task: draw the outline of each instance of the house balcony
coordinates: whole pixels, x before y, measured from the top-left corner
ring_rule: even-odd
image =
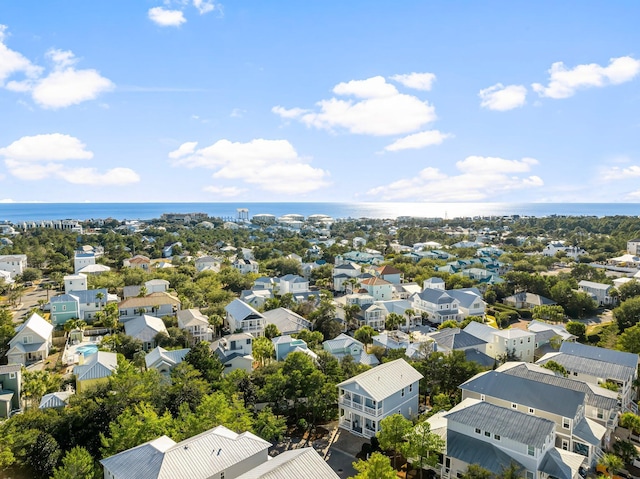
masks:
[[[381,407],[375,408],[364,405],[362,402],[358,402],[351,399],[344,395],[340,396],[338,401],[339,405],[351,408],[356,410],[361,411],[370,416],[376,417],[383,414],[383,408]]]
[[[368,438],[374,437],[377,432],[370,427],[363,427],[359,425],[357,426],[353,424],[351,420],[341,418],[339,422],[340,428],[344,429],[356,435],[361,436]]]

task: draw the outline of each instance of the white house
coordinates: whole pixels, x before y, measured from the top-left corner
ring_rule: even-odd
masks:
[[[336,291],[344,291],[345,289],[344,283],[351,278],[355,278],[361,274],[361,267],[353,263],[347,262],[342,263],[335,265],[332,273],[333,283],[333,289]]]
[[[289,274],[276,279],[277,289],[277,293],[280,295],[291,293],[292,294],[308,292],[309,290],[309,280],[302,277],[298,275],[293,274]]]
[[[373,296],[376,301],[381,301],[388,300],[392,299],[394,289],[392,283],[381,278],[377,277],[370,277],[372,278],[367,278],[360,281],[361,287],[367,290],[370,295]]]
[[[264,315],[239,299],[235,299],[225,307],[226,317],[225,322],[229,330],[232,332],[240,331],[252,334],[255,337],[263,336],[266,323]]]
[[[46,359],[52,346],[52,339],[53,325],[34,312],[24,323],[17,327],[15,336],[9,342],[9,349],[7,354],[9,364],[19,364],[26,365],[38,361]]]
[[[132,319],[124,323],[125,333],[130,336],[141,341],[143,345],[143,350],[148,351],[156,347],[155,336],[160,333],[168,334],[164,322],[159,318],[148,315],[143,315]]]
[[[177,312],[177,316],[178,328],[188,331],[192,339],[192,344],[196,344],[203,341],[210,342],[213,338],[213,330],[210,325],[208,318],[201,313],[198,309],[186,309]]]
[[[27,266],[27,256],[24,254],[18,254],[14,255],[0,255],[0,270],[6,271],[10,273],[12,279],[14,279],[17,275],[21,275]]]
[[[265,324],[274,324],[278,329],[282,335],[294,334],[299,332],[304,329],[308,330],[312,330],[312,323],[308,320],[296,313],[286,308],[281,307],[261,313],[265,319]]]
[[[248,333],[235,333],[224,337],[210,344],[210,348],[214,354],[216,354],[225,368],[224,373],[227,374],[237,369],[242,369],[249,373],[253,371],[254,359],[252,355],[252,345],[254,337]]]
[[[78,273],[82,269],[88,266],[95,265],[96,263],[96,257],[93,251],[86,252],[82,250],[80,251],[74,251],[74,273]]]
[[[123,300],[118,305],[121,321],[139,316],[141,313],[158,317],[167,316],[175,316],[180,309],[181,303],[179,299],[166,292],[162,293],[152,293],[142,297],[131,297]]]
[[[195,267],[197,272],[210,271],[219,272],[222,264],[222,260],[213,256],[203,256],[195,259]]]
[[[627,243],[627,253],[634,256],[640,256],[640,238],[636,238],[636,239],[629,240]]]
[[[67,275],[63,277],[65,292],[67,294],[74,291],[83,291],[87,290],[87,275],[80,273],[81,274]]]
[[[581,256],[588,254],[585,250],[577,246],[565,246],[564,242],[560,241],[554,241],[556,242],[551,242],[543,249],[542,254],[545,256],[553,257],[559,252],[564,252],[566,256],[575,260]]]
[[[147,369],[156,369],[162,374],[168,376],[173,368],[182,362],[190,350],[189,348],[174,350],[167,350],[158,346],[146,354],[145,358],[145,362]]]
[[[583,280],[578,283],[579,290],[589,294],[600,306],[613,305],[616,303],[616,298],[611,296],[610,293],[613,288],[612,285]]]
[[[330,340],[323,341],[323,349],[329,353],[338,360],[342,360],[345,356],[350,356],[353,358],[354,362],[370,366],[377,366],[379,362],[375,355],[367,353],[364,348],[364,344],[354,338],[343,333],[342,333],[335,338]]]
[[[419,381],[423,376],[403,359],[398,359],[383,364],[342,382],[338,384],[339,392],[338,402],[339,412],[339,427],[357,435],[369,438],[375,436],[380,429],[379,424],[381,420],[391,415],[399,413],[407,418],[411,418],[418,414],[418,397]]]
[[[232,262],[232,267],[238,270],[241,274],[254,273],[259,273],[259,265],[256,261],[248,259],[240,258]]]
[[[536,336],[535,333],[518,329],[508,329],[500,330],[478,322],[472,321],[464,328],[464,331],[486,342],[484,353],[497,360],[509,359],[527,362],[533,362],[536,345],[535,340]]]
[[[144,284],[147,291],[147,294],[167,292],[169,290],[170,282],[166,280],[162,279],[154,279],[145,282]]]
[[[466,318],[469,316],[475,316],[484,317],[486,308],[486,302],[483,300],[482,295],[477,288],[463,288],[461,289],[456,289],[448,290],[447,293],[455,299],[457,300],[459,314],[462,319]]]
[[[435,323],[440,324],[448,320],[460,320],[459,309],[460,302],[443,289],[430,288],[426,288],[421,292],[413,295],[410,299],[412,303],[414,311],[419,314],[426,313],[429,320]]]

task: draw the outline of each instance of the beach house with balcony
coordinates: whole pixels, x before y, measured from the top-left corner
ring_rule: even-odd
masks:
[[[339,427],[359,436],[370,438],[376,435],[380,428],[379,424],[382,419],[394,414],[401,414],[407,418],[411,418],[418,413],[418,391],[419,381],[423,376],[403,359],[398,359],[383,364],[349,379],[338,384],[339,392],[338,406],[339,410]]]
[[[264,336],[264,331],[266,324],[266,320],[263,314],[259,312],[249,305],[239,299],[235,299],[225,307],[226,316],[225,323],[231,333],[238,331],[248,333],[255,337]]]

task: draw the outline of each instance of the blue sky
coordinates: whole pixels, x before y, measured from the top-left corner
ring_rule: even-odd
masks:
[[[3,0],[0,10],[0,201],[96,202],[210,201],[640,202],[640,33],[637,27],[640,5],[634,1],[602,2],[311,1],[105,0]]]

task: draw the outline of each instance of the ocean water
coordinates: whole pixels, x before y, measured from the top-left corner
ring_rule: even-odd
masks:
[[[337,218],[364,218],[391,219],[403,216],[450,219],[460,217],[518,215],[541,217],[555,215],[578,216],[612,216],[616,215],[633,216],[640,216],[640,203],[438,203],[317,203],[313,202],[267,203],[237,203],[232,203],[0,203],[0,221],[14,222],[32,220],[72,219],[79,220],[114,218],[120,220],[142,220],[158,218],[164,213],[205,213],[212,217],[234,219],[238,217],[237,208],[247,208],[250,216],[267,213],[277,216],[294,213],[307,217],[314,214],[322,214]]]

